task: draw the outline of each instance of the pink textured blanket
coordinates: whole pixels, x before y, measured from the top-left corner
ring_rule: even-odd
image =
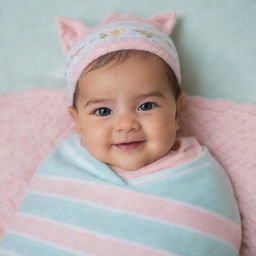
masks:
[[[37,166],[50,150],[54,146],[64,138],[74,133],[74,126],[65,108],[67,99],[64,89],[35,89],[0,97],[0,133],[0,160],[1,164],[0,181],[0,235],[2,235],[19,202],[34,171]],[[240,255],[247,256],[256,255],[256,149],[256,105],[242,104],[220,99],[212,100],[199,97],[187,97],[184,103],[181,120],[181,134],[196,136],[200,142],[208,147],[212,153],[227,171],[234,187],[242,217],[243,227],[243,242]]]

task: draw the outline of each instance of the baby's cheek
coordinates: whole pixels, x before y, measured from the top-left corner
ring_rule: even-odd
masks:
[[[83,131],[85,136],[89,139],[94,139],[101,136],[101,135],[104,131],[104,129],[101,125],[94,121],[92,121],[89,119],[85,120],[84,119],[83,126]]]
[[[150,126],[155,135],[159,137],[164,137],[168,138],[168,137],[172,136],[172,135],[175,131],[175,120],[169,116],[165,116],[162,118],[157,120]]]
[[[158,143],[159,147],[159,150],[161,150],[165,151],[171,148],[175,140],[176,134],[175,123],[167,122],[165,123],[163,123],[156,128],[158,129],[155,129],[155,139]]]
[[[104,155],[104,149],[105,147],[103,143],[102,145],[102,141],[98,139],[96,140],[92,137],[86,137],[84,136],[82,140],[82,144],[85,149],[94,157],[99,160],[102,160],[102,156]]]
[[[110,135],[108,134],[108,130],[103,127],[100,127],[96,125],[96,126],[89,126],[85,129],[84,134],[84,141],[87,146],[91,148],[97,148],[95,147],[101,148],[99,147],[104,147],[108,144],[110,139]]]

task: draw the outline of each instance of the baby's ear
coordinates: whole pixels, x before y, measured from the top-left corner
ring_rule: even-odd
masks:
[[[80,135],[81,133],[81,126],[80,124],[77,110],[73,107],[68,107],[68,111],[75,123],[76,130]]]
[[[161,30],[165,33],[169,35],[172,31],[174,27],[176,20],[176,14],[175,12],[172,12],[168,13],[160,13],[149,18],[149,21],[153,23],[155,25]]]
[[[58,29],[62,46],[64,54],[67,55],[69,51],[76,42],[89,30],[89,27],[82,23],[76,20],[70,18],[62,17],[58,17],[57,19],[56,17],[56,22]]]
[[[75,122],[77,119],[78,114],[77,113],[76,109],[72,106],[73,107],[68,107],[68,109],[67,109],[70,115]]]
[[[176,114],[175,118],[176,130],[177,131],[180,129],[179,122],[180,117],[181,113],[182,106],[184,99],[186,96],[185,92],[181,91],[177,100],[176,107]]]

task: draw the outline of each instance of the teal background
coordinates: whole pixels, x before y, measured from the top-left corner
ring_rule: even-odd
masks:
[[[235,100],[241,102],[256,103],[256,0],[135,0],[96,0],[92,1],[86,0],[0,0],[0,93],[4,94],[31,88],[43,88],[65,87],[64,75],[65,59],[62,52],[54,20],[58,16],[65,16],[78,19],[92,26],[101,21],[110,12],[130,13],[144,17],[148,17],[160,12],[176,11],[178,17],[177,24],[172,36],[179,52],[183,75],[182,86],[188,95],[198,95],[210,98],[223,98]]]

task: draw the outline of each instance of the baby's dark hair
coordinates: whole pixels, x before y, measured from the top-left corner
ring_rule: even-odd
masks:
[[[180,95],[181,91],[181,89],[176,77],[173,71],[169,65],[166,62],[156,55],[146,51],[136,50],[121,50],[109,53],[108,53],[100,57],[92,62],[83,72],[81,76],[81,77],[86,74],[86,73],[104,66],[107,64],[115,61],[115,65],[117,63],[122,63],[129,58],[135,55],[143,58],[158,57],[163,62],[167,77],[169,79],[172,90],[176,101],[178,100],[178,96]],[[73,106],[76,110],[76,104],[79,94],[79,90],[78,81],[77,83],[73,100]]]

